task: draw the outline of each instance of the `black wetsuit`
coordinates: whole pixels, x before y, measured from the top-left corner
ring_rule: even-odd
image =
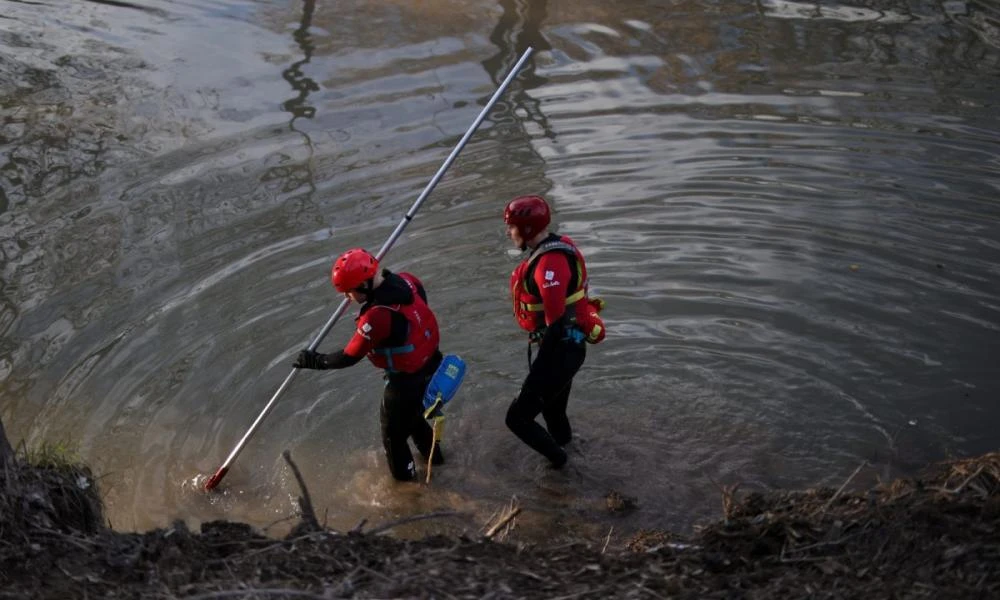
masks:
[[[433,430],[423,416],[423,396],[427,386],[443,358],[438,349],[417,373],[386,372],[384,389],[380,412],[381,434],[388,463],[393,477],[398,480],[408,481],[417,478],[412,454],[407,439],[412,437],[417,449],[425,459],[429,456],[433,439]],[[413,297],[411,289],[402,278],[386,270],[383,283],[373,291],[372,298],[361,308],[361,315],[375,305],[387,306],[413,303]],[[393,347],[405,344],[408,325],[406,318],[397,312],[393,312],[391,334],[379,347]],[[443,464],[444,458],[439,443],[433,454],[433,465]],[[416,289],[426,303],[426,293],[421,285]]]
[[[586,355],[586,345],[579,330],[567,322],[570,317],[569,308],[562,318],[546,328],[539,342],[538,355],[531,364],[518,396],[509,407],[505,422],[509,429],[526,444],[549,459],[554,467],[559,468],[565,464],[567,456],[563,448],[572,438],[572,431],[566,411],[573,378],[584,362]],[[534,286],[531,266],[525,278],[529,286]],[[539,414],[544,418],[545,428],[534,420]],[[576,273],[574,259],[570,257],[570,271]],[[567,289],[575,289],[577,284],[573,280]]]
[[[542,344],[517,397],[509,407],[506,417],[506,424],[512,432],[529,446],[549,459],[554,467],[561,467],[568,459],[562,447],[572,439],[572,432],[566,411],[573,378],[585,360],[586,348],[583,342],[558,340],[551,343],[547,342]],[[534,420],[541,413],[546,425],[542,426]]]

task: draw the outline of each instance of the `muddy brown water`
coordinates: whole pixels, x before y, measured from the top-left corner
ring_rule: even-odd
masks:
[[[101,474],[109,520],[123,531],[226,517],[279,531],[300,492],[280,453],[287,448],[305,476],[318,511],[336,529],[450,509],[470,516],[415,523],[410,532],[473,527],[516,496],[539,539],[652,527],[682,529],[720,511],[718,486],[742,481],[745,490],[839,484],[866,460],[858,484],[911,472],[930,460],[996,449],[1000,383],[996,368],[1000,322],[1000,169],[996,101],[1000,79],[1000,12],[989,4],[957,1],[824,3],[431,1],[419,2],[23,2],[0,0],[0,414],[13,441],[67,443]],[[443,350],[463,355],[470,371],[445,425],[446,458],[430,487],[395,485],[385,469],[378,432],[379,374],[369,367],[299,375],[213,495],[198,493],[196,484],[220,465],[339,302],[326,278],[331,259],[346,247],[382,245],[527,44],[538,53],[464,150],[385,261],[423,277],[442,322]],[[609,339],[592,350],[574,386],[570,412],[577,434],[568,471],[554,473],[503,427],[504,413],[526,369],[525,343],[509,315],[506,284],[514,263],[500,221],[505,200],[529,191],[551,198],[558,227],[585,250],[595,290],[608,301]],[[628,514],[609,514],[605,496],[613,490],[636,501]],[[335,350],[351,332],[344,318],[320,347]]]

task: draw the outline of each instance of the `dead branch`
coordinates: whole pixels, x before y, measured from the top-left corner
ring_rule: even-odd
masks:
[[[942,486],[935,486],[927,488],[951,495],[959,494],[973,479],[981,474],[985,467],[981,465],[977,470],[954,489],[948,489]]]
[[[273,521],[262,527],[262,530],[266,533],[273,527],[281,523],[283,523],[296,518],[296,515],[289,515]]]
[[[722,484],[710,476],[706,475],[707,479],[721,491],[722,498],[723,519],[730,520],[735,504],[735,495],[742,483],[738,483],[730,485]]]
[[[2,420],[0,420],[0,475],[6,476],[6,468],[13,465],[15,457],[14,451],[6,435]]]
[[[302,514],[302,519],[310,529],[319,530],[321,529],[313,508],[308,490],[303,478],[297,466],[291,458],[290,451],[286,449],[283,453],[283,456],[291,468],[303,494],[299,498],[299,503]]]
[[[289,597],[306,598],[318,600],[325,600],[325,596],[303,591],[290,589],[258,589],[248,588],[244,589],[217,591],[188,597],[188,600],[210,600],[218,598],[237,597],[241,597],[248,598],[256,596],[272,596]]]
[[[847,486],[860,471],[863,467],[867,465],[868,461],[862,461],[859,465],[834,494],[824,505],[821,509],[816,512],[817,515],[826,511],[839,496]]]
[[[358,534],[362,533],[362,529],[366,524],[368,520],[367,518],[362,518],[355,527],[351,529],[348,533],[353,534]]]
[[[368,535],[375,535],[383,532],[400,525],[412,522],[436,518],[459,516],[466,514],[458,511],[440,511],[438,512],[412,516],[386,523],[368,531]]]
[[[732,516],[735,503],[735,495],[741,484],[740,482],[729,486],[720,486],[722,494],[723,515],[726,520],[730,519]]]
[[[817,542],[812,544],[796,547],[788,547],[787,540],[784,544],[780,555],[782,562],[786,562],[785,555],[802,554],[809,550],[827,547],[841,546],[851,539],[857,537],[857,533],[840,537],[835,540]],[[787,560],[802,560],[795,558],[790,558]]]

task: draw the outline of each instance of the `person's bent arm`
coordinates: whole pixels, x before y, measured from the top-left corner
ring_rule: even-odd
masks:
[[[548,252],[541,256],[535,266],[533,274],[534,281],[542,300],[546,330],[542,342],[554,338],[561,338],[564,334],[564,317],[566,310],[567,289],[570,283],[571,275],[568,257],[561,252]]]
[[[373,348],[375,344],[384,338],[390,327],[390,314],[383,310],[372,310],[365,314],[359,321],[357,329],[351,339],[343,350],[328,354],[307,350],[301,351],[294,367],[303,368],[323,370],[347,368],[356,364]]]
[[[321,370],[336,369],[340,369],[352,366],[361,360],[363,356],[353,356],[342,350],[327,354],[305,349],[300,352],[296,361],[293,366],[297,368],[301,368]]]

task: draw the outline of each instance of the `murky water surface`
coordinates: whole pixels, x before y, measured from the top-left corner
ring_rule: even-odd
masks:
[[[460,510],[466,517],[423,522],[410,531],[474,529],[515,495],[523,506],[522,535],[544,538],[661,526],[678,529],[719,513],[719,486],[743,482],[743,490],[839,484],[865,460],[858,482],[911,473],[926,461],[996,449],[1000,416],[1000,204],[1000,120],[1000,13],[992,3],[951,1],[813,3],[488,1],[348,2],[0,0],[0,413],[14,441],[68,443],[101,473],[111,522],[125,530],[229,517],[281,532],[300,492],[280,453],[290,449],[327,524],[340,529],[442,510]],[[444,350],[462,354],[471,366],[461,396],[452,404],[444,441],[448,458],[430,487],[394,484],[385,469],[378,430],[379,373],[364,364],[347,371],[300,373],[213,496],[197,492],[194,482],[217,469],[340,301],[326,279],[331,259],[349,246],[379,247],[410,207],[527,44],[538,52],[438,186],[387,258],[387,266],[420,274],[443,324]],[[526,368],[525,343],[508,313],[507,277],[514,264],[501,224],[502,206],[512,196],[533,191],[552,199],[559,231],[574,236],[588,257],[594,287],[608,302],[609,339],[592,350],[575,384],[570,414],[578,434],[568,471],[552,472],[502,424]],[[638,510],[621,518],[607,513],[604,496],[612,489],[637,498]],[[352,330],[344,318],[320,347],[336,350]]]

